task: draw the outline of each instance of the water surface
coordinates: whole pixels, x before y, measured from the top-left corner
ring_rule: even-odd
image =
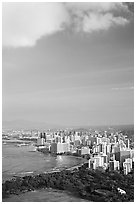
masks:
[[[3,145],[2,152],[2,180],[4,181],[13,177],[14,176],[22,176],[30,174],[34,174],[46,172],[57,168],[60,169],[64,167],[70,167],[81,163],[85,160],[84,159],[72,156],[54,156],[50,154],[44,154],[40,152],[32,152],[30,151],[30,147],[28,146],[17,147],[16,144],[11,143],[11,144],[6,143],[8,144]]]

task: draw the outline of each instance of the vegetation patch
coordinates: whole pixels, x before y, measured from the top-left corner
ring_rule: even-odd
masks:
[[[100,170],[91,170],[82,165],[77,172],[77,170],[71,172],[70,170],[65,170],[58,172],[49,173],[45,173],[34,176],[25,176],[22,178],[18,177],[2,184],[2,194],[3,198],[7,197],[11,194],[18,194],[23,193],[27,191],[32,191],[38,189],[43,189],[50,188],[62,190],[65,190],[72,193],[72,194],[77,196],[91,201],[102,202],[123,202],[121,201],[127,202],[129,201],[134,202],[134,171],[127,175],[123,175],[122,173],[116,172],[104,172]],[[125,194],[120,194],[117,189],[119,188],[123,190],[127,193]]]

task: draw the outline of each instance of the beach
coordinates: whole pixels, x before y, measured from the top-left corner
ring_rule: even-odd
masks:
[[[32,174],[37,175],[36,174],[62,170],[65,169],[79,165],[83,163],[84,163],[85,159],[78,157],[71,156],[65,155],[58,155],[44,154],[40,152],[33,152],[29,151],[29,146],[23,146],[19,147],[12,143],[10,144],[3,145],[2,152],[2,180],[3,182],[17,176],[34,175]]]

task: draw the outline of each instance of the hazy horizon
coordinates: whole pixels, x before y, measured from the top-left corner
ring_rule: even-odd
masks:
[[[2,4],[2,45],[2,117],[3,123],[8,122],[14,126],[18,120],[18,126],[21,126],[21,121],[29,121],[32,125],[36,123],[43,123],[51,125],[71,126],[106,125],[119,125],[134,124],[134,22],[133,3],[113,3],[109,2],[105,3],[33,3],[12,3],[6,2]]]
[[[57,129],[74,128],[88,128],[101,127],[105,128],[104,127],[108,128],[106,127],[124,126],[122,127],[127,126],[134,126],[134,124],[108,124],[100,125],[96,124],[96,125],[91,124],[85,125],[81,124],[77,125],[68,124],[64,125],[58,124],[51,124],[44,122],[39,123],[37,120],[37,122],[33,122],[25,120],[17,120],[15,121],[4,121],[2,122],[3,130],[14,129],[14,130],[25,129],[23,130],[27,129],[31,129],[29,130],[35,129],[39,130],[42,129],[40,130],[51,129]]]

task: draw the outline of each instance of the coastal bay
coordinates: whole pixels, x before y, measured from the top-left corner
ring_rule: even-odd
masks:
[[[79,198],[79,203],[81,199],[86,199],[90,201],[104,202],[119,201],[128,201],[133,202],[134,198],[134,172],[131,172],[131,174],[125,175],[116,171],[112,172],[105,172],[100,169],[92,170],[87,168],[86,164],[85,164],[71,171],[72,170],[65,170],[57,172],[39,174],[34,176],[30,176],[18,177],[10,181],[6,181],[2,186],[2,194],[3,202],[22,201],[30,201],[29,194],[31,195],[34,193],[35,197],[31,197],[33,201],[42,201],[43,198],[45,202],[47,198],[47,191],[51,189],[50,193],[49,191],[51,201],[54,201],[55,197],[59,199],[58,201],[61,202],[61,197],[63,201],[68,199],[69,192],[71,198],[75,197]],[[125,193],[123,196],[117,189],[123,189]],[[52,189],[55,189],[55,195],[53,190]],[[129,189],[127,188],[129,184]],[[65,197],[66,194],[66,199]]]
[[[70,156],[66,155],[57,155],[59,156],[48,154],[44,154],[40,152],[31,152],[29,148],[29,146],[23,146],[19,147],[14,143],[7,144],[3,145],[2,152],[2,180],[3,182],[12,178],[16,176],[21,176],[30,175],[47,172],[65,169],[68,168],[84,163],[85,159],[78,157]]]

